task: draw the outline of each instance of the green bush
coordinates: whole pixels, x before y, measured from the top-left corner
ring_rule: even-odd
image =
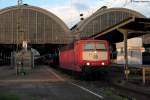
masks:
[[[0,100],[21,100],[18,96],[14,95],[0,95]]]

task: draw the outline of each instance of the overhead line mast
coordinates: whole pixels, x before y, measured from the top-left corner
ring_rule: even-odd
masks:
[[[23,1],[22,0],[18,0],[18,2],[17,9],[18,7],[17,14],[17,42],[16,40],[17,44],[16,42],[17,46],[17,53],[19,50],[19,46],[21,38],[19,37],[24,37],[22,33],[23,33],[22,27],[23,29],[22,24],[22,9]]]
[[[22,5],[23,3],[23,1],[22,0],[18,0],[18,6]]]
[[[131,2],[150,2],[150,0],[131,0]]]

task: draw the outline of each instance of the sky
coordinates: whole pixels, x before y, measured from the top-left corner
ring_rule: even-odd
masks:
[[[103,6],[107,6],[109,8],[116,7],[120,7],[132,9],[141,13],[147,17],[150,17],[150,5],[150,0],[23,0],[24,5],[25,4],[28,4],[33,6],[37,6],[45,9],[49,11],[57,16],[62,20],[63,20],[68,27],[71,27],[80,21],[80,14],[83,13],[84,15],[83,17],[85,18],[89,16],[95,12],[97,10]],[[0,9],[2,9],[6,7],[13,6],[17,4],[17,0],[0,0]],[[149,1],[149,2],[130,2],[132,1]]]

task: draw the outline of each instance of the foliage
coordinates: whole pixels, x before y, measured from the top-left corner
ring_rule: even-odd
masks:
[[[14,95],[8,95],[4,94],[6,95],[0,95],[0,100],[21,100],[18,96]]]

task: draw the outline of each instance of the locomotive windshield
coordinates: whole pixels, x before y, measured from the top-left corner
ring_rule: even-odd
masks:
[[[106,50],[106,47],[104,43],[86,43],[83,45],[83,49],[86,50]]]

